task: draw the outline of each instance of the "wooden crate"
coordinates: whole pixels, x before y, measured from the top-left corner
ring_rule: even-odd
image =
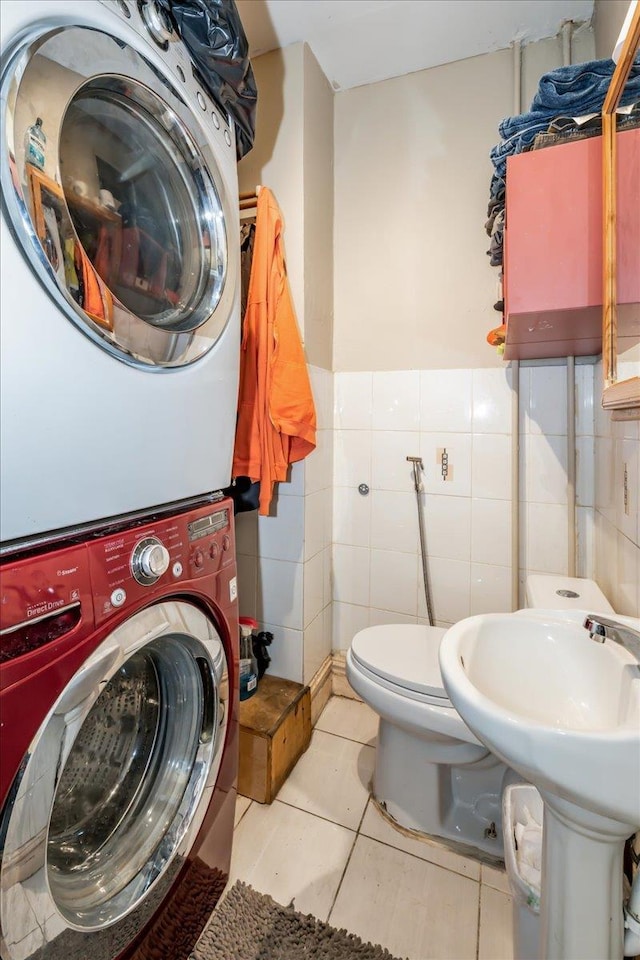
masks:
[[[251,698],[240,703],[240,724],[238,793],[263,803],[271,803],[291,770],[308,745],[311,737],[311,708],[309,687],[287,680],[265,674],[261,680],[257,692]]]

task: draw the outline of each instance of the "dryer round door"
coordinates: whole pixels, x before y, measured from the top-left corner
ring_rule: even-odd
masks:
[[[92,960],[111,960],[126,947],[152,916],[177,876],[211,802],[224,748],[229,706],[228,673],[223,645],[212,621],[197,607],[184,601],[165,601],[137,613],[106,638],[78,670],[46,718],[25,757],[1,819],[0,918],[7,960],[68,960],[69,956],[91,956]]]
[[[231,315],[237,281],[237,259],[230,251],[228,227],[237,221],[211,141],[175,84],[128,43],[94,28],[66,25],[23,41],[7,59],[2,81],[3,127],[2,187],[13,233],[41,282],[69,319],[116,358],[147,368],[177,367],[193,362],[206,353],[218,339]]]

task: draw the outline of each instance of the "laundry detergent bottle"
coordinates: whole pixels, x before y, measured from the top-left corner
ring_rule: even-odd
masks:
[[[47,139],[42,127],[43,121],[39,116],[35,123],[27,129],[25,137],[25,161],[40,169],[44,171],[45,161],[46,141]]]
[[[239,617],[240,637],[239,689],[239,697],[241,701],[248,699],[256,692],[258,683],[258,666],[253,651],[253,630],[257,629],[258,625],[254,619],[246,617]]]

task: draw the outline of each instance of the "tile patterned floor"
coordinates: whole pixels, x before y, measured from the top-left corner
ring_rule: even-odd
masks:
[[[317,722],[310,745],[270,807],[238,797],[230,883],[239,878],[285,905],[293,901],[296,908],[384,946],[397,956],[413,960],[513,960],[512,933],[512,905],[506,873],[432,843],[409,837],[394,829],[380,814],[367,793],[374,763],[377,717],[365,704],[333,696]]]

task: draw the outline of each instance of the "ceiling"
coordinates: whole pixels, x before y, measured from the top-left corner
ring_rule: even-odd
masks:
[[[594,0],[235,0],[254,56],[301,41],[309,44],[334,89],[346,89],[508,47],[515,38],[526,42],[555,35],[564,20],[587,21],[592,17]]]

